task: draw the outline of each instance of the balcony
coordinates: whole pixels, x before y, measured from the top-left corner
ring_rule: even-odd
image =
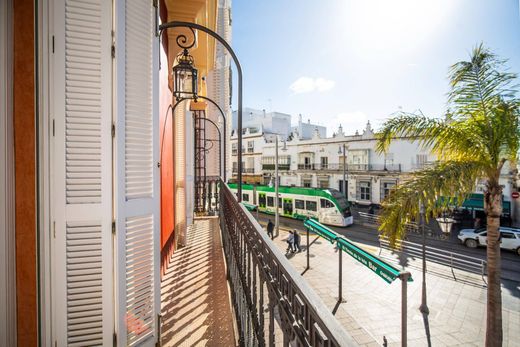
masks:
[[[174,252],[162,283],[161,341],[163,346],[192,345],[245,346],[288,345],[301,346],[348,346],[356,344],[317,295],[310,287],[244,206],[238,203],[235,196],[221,180],[219,190],[207,189],[210,193],[205,200],[208,216],[198,217],[188,231],[186,246]],[[210,217],[216,209],[218,214]]]
[[[262,164],[262,170],[267,171],[274,171],[275,169],[275,164]],[[286,171],[290,170],[290,164],[279,164],[278,167],[278,169],[282,171]]]
[[[255,172],[254,168],[244,168],[243,166],[242,171],[242,173],[245,174],[254,174]],[[238,173],[238,168],[234,167],[232,169],[232,173],[234,174]]]
[[[359,171],[364,172],[374,171],[393,172],[401,172],[401,164],[347,164],[345,170],[348,172],[355,172]],[[330,163],[328,164],[298,164],[298,170],[321,171],[338,171],[343,172],[344,168],[344,164]]]
[[[298,170],[316,170],[317,166],[318,167],[320,166],[317,164],[298,164]]]

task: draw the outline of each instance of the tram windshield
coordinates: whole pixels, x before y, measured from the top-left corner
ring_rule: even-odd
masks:
[[[350,216],[350,208],[349,204],[347,200],[342,193],[337,190],[333,189],[329,189],[329,191],[335,199],[337,202],[341,211],[344,212],[345,216]]]

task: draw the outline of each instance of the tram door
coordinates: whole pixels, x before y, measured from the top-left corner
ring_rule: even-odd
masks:
[[[259,208],[264,209],[266,208],[266,194],[264,193],[260,193],[258,194],[259,198],[258,204]]]
[[[286,216],[292,216],[293,214],[293,199],[288,198],[284,198],[283,201],[283,215]]]

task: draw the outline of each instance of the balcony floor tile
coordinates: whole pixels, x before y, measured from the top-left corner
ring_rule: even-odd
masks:
[[[218,218],[196,219],[194,225],[187,230],[187,246],[178,250],[172,255],[168,268],[161,284],[161,302],[162,318],[161,333],[163,346],[235,346],[233,321],[226,278],[225,267],[220,236]]]

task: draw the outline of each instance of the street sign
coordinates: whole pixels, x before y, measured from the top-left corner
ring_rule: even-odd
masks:
[[[514,192],[511,194],[512,198],[516,199],[520,197],[520,193],[518,192]]]
[[[324,238],[332,243],[336,242],[335,241],[339,236],[335,232],[316,221],[312,219],[309,219],[304,222],[304,226],[318,235]]]
[[[329,228],[314,220],[309,219],[304,222],[305,227],[328,240],[332,243],[336,242],[337,247],[348,254],[375,273],[388,283],[392,283],[401,274],[401,270],[400,270],[379,258],[369,253],[351,242],[345,238],[340,236]],[[413,281],[412,277],[410,276],[407,281]]]
[[[337,246],[347,253],[355,259],[367,267],[388,283],[392,282],[397,278],[399,278],[401,271],[393,266],[389,264],[377,257],[360,248],[344,238],[338,238],[336,241]],[[407,281],[413,281],[410,275]]]

